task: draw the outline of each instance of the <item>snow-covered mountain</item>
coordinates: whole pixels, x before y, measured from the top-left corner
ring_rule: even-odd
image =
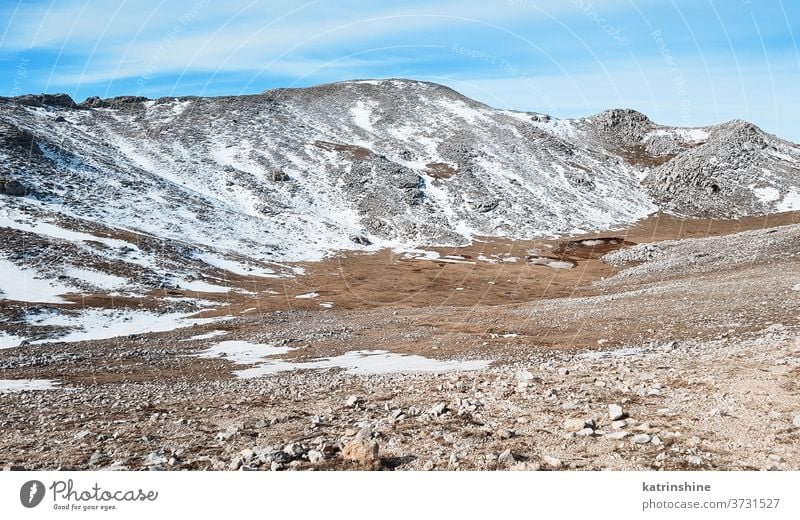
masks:
[[[68,282],[109,289],[115,286],[113,263],[123,262],[139,281],[203,286],[201,273],[210,268],[240,275],[276,275],[287,270],[276,262],[318,259],[329,251],[464,243],[478,235],[530,238],[613,228],[634,221],[661,208],[685,214],[724,217],[800,209],[800,148],[740,121],[704,128],[677,128],[658,125],[633,110],[611,110],[583,119],[558,119],[542,114],[493,109],[434,83],[393,79],[351,81],[298,89],[275,89],[256,95],[208,98],[91,98],[77,106],[67,95],[32,95],[0,100],[0,193],[1,269],[45,269]]]

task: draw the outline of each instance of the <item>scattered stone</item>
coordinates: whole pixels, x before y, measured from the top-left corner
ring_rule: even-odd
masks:
[[[359,397],[355,395],[351,395],[347,397],[345,404],[348,408],[355,408],[361,401]]]
[[[559,459],[555,457],[549,455],[545,455],[541,458],[546,464],[552,468],[556,469],[561,467],[563,462]]]
[[[378,442],[356,438],[346,444],[342,450],[342,458],[346,460],[354,462],[364,466],[370,466],[375,464],[378,460],[379,447]]]
[[[564,429],[570,432],[576,432],[588,428],[594,430],[595,428],[595,420],[589,420],[572,418],[564,421],[563,426]]]
[[[624,420],[617,420],[612,422],[611,425],[612,429],[620,429],[624,428],[628,425],[628,421],[623,419]]]
[[[503,429],[499,431],[498,436],[500,439],[505,440],[512,438],[516,435],[515,431],[511,429]]]
[[[516,463],[516,458],[510,449],[507,449],[501,453],[498,457],[498,463],[509,465]]]
[[[315,450],[310,450],[307,454],[309,462],[313,464],[317,464],[323,461],[326,458],[322,452]]]
[[[630,435],[629,432],[625,431],[617,431],[606,434],[603,438],[607,440],[620,440]]]
[[[687,455],[686,459],[689,464],[697,466],[702,465],[703,462],[702,458],[696,455]]]
[[[794,417],[792,423],[794,427],[799,428],[800,428],[800,415],[798,415]]]
[[[95,466],[100,464],[107,458],[99,451],[95,451],[91,456],[89,459],[88,464],[92,466]]]
[[[167,457],[163,453],[155,452],[151,452],[145,456],[144,463],[145,466],[158,466],[166,464],[168,461]]]
[[[627,415],[621,406],[617,404],[609,404],[608,407],[608,411],[609,417],[611,421],[616,421],[624,419],[628,416]]]
[[[434,416],[437,417],[445,413],[448,409],[446,403],[442,402],[440,402],[435,405],[429,410],[429,414]]]
[[[643,433],[642,434],[638,434],[633,436],[631,440],[633,444],[646,444],[650,442],[651,441],[651,437],[649,434]]]

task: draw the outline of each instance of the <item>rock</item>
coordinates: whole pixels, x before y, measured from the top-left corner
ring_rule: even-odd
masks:
[[[10,196],[24,197],[27,192],[27,188],[23,184],[16,180],[6,180],[3,184],[3,193]]]
[[[799,428],[800,428],[800,415],[798,415],[794,417],[792,423],[794,427]]]
[[[346,444],[342,450],[342,458],[346,460],[354,462],[363,466],[371,466],[375,464],[379,461],[378,455],[379,451],[379,446],[377,442],[371,440],[367,440],[356,438]]]
[[[446,403],[442,402],[440,402],[435,405],[429,410],[429,414],[434,416],[437,417],[443,414],[447,411],[447,407]]]
[[[365,235],[363,234],[355,234],[350,236],[350,240],[355,243],[361,245],[367,246],[372,244],[371,240]]]
[[[231,471],[235,471],[239,470],[242,465],[242,463],[241,459],[237,457],[233,460],[229,464],[227,469]]]
[[[686,460],[689,464],[697,466],[702,465],[702,462],[703,464],[702,458],[696,455],[687,455]]]
[[[270,173],[270,176],[271,180],[278,182],[282,182],[289,181],[290,179],[289,175],[284,172],[285,171],[279,170],[275,170]]]
[[[611,424],[612,429],[620,429],[624,428],[628,425],[628,421],[626,420],[616,420],[618,421],[613,421]]]
[[[509,439],[514,437],[516,434],[515,430],[509,429],[503,429],[498,432],[498,437],[503,440]]]
[[[560,468],[562,465],[562,461],[559,459],[555,457],[548,455],[544,455],[542,459],[545,463],[546,464],[552,468]]]
[[[82,430],[74,435],[74,439],[81,440],[91,435],[91,432],[87,430]]]
[[[586,427],[576,432],[573,433],[578,436],[590,436],[594,434],[596,432],[591,428]]]
[[[305,452],[305,451],[300,443],[289,443],[284,446],[282,452],[294,458],[302,456]]]
[[[507,449],[501,453],[498,457],[498,463],[508,465],[514,464],[516,462],[516,458],[510,449]]]
[[[373,428],[368,424],[362,428],[357,432],[355,438],[363,440],[371,440],[373,436]]]
[[[513,465],[510,469],[513,471],[539,471],[541,468],[540,464],[533,462],[520,462]]]
[[[609,417],[611,421],[616,421],[624,419],[627,415],[621,406],[617,404],[610,404],[608,407],[608,411]]]
[[[156,452],[152,452],[145,456],[144,465],[147,466],[157,466],[162,465],[167,463],[168,461],[167,457],[162,453]]]
[[[238,428],[234,427],[230,427],[222,432],[218,432],[215,437],[217,441],[227,441],[234,437],[238,432]]]
[[[345,405],[350,408],[355,408],[361,401],[359,397],[355,395],[349,395],[345,401]]]
[[[637,444],[646,444],[650,442],[651,441],[651,437],[649,434],[643,433],[642,434],[638,434],[633,436],[631,440],[632,443]]]
[[[239,455],[244,463],[248,463],[252,461],[256,456],[254,451],[251,449],[244,449],[242,450],[241,450]]]
[[[90,466],[94,466],[100,464],[104,461],[106,457],[100,452],[99,451],[95,451],[91,456],[89,459],[88,463]]]
[[[309,462],[313,464],[317,464],[324,461],[325,457],[323,453],[319,451],[315,450],[310,450],[307,454]]]
[[[592,419],[580,419],[572,418],[564,421],[563,426],[565,430],[572,432],[577,432],[581,430],[586,429],[594,430],[596,427],[596,422]]]
[[[630,435],[629,432],[623,431],[618,431],[606,434],[603,438],[607,440],[619,440],[623,439],[629,435]]]
[[[69,95],[62,93],[55,94],[29,94],[18,96],[13,98],[16,102],[23,105],[36,107],[49,106],[69,108],[76,108],[76,105],[74,101]]]

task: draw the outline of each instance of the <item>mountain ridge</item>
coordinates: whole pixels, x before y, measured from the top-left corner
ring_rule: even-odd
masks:
[[[391,79],[346,81],[305,88],[277,89],[245,96],[144,98],[132,96],[87,100],[77,105],[68,95],[49,94],[0,99],[0,168],[3,229],[32,243],[62,240],[36,232],[36,223],[136,238],[144,242],[139,267],[147,283],[175,283],[216,267],[203,260],[213,258],[243,273],[282,269],[275,262],[314,260],[336,251],[465,244],[478,235],[517,238],[549,237],[620,228],[659,210],[692,216],[727,218],[800,209],[800,148],[738,120],[706,127],[684,128],[659,125],[633,109],[610,109],[584,118],[560,119],[539,113],[495,109],[435,83]],[[121,251],[101,251],[106,261],[125,261]],[[38,265],[28,250],[26,262],[56,272],[51,259]],[[19,252],[21,242],[6,241],[8,258]]]

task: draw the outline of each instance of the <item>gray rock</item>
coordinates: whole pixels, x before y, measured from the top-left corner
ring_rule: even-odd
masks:
[[[3,183],[3,192],[7,195],[12,196],[21,197],[25,196],[27,192],[27,188],[20,182],[16,180],[8,180]]]
[[[514,464],[517,460],[516,458],[510,449],[507,449],[501,453],[498,457],[498,463],[508,465]]]
[[[596,425],[595,421],[592,419],[571,418],[564,421],[563,426],[564,429],[570,432],[576,432],[588,428],[594,430]]]
[[[650,435],[645,433],[641,433],[641,434],[634,435],[631,440],[632,443],[637,444],[646,444],[650,442],[651,441],[651,437]]]
[[[447,406],[445,402],[440,402],[436,404],[429,410],[429,414],[437,417],[444,414],[448,410]]]
[[[560,459],[549,455],[543,455],[542,460],[549,466],[556,469],[561,467],[563,463]]]
[[[608,407],[608,411],[609,417],[611,421],[616,421],[624,419],[627,415],[621,406],[617,404],[610,404]]]
[[[313,464],[317,464],[324,461],[325,457],[323,453],[319,451],[315,450],[309,450],[307,455],[309,462]]]
[[[361,401],[359,397],[355,395],[349,395],[345,401],[345,405],[350,408],[355,408]]]
[[[145,456],[144,463],[145,466],[157,466],[166,464],[168,461],[168,457],[164,453],[158,452],[151,452]]]
[[[800,428],[800,415],[798,415],[794,417],[792,423],[794,427],[799,428]]]

